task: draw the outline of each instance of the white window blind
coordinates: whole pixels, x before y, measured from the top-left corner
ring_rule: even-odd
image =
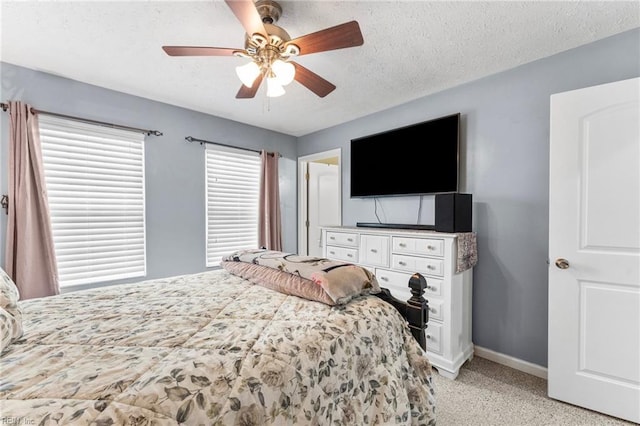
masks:
[[[237,151],[221,150],[217,148],[206,148],[206,195],[207,199],[206,208],[207,231],[206,242],[206,266],[218,266],[222,258],[237,250],[246,249],[254,249],[258,247],[258,207],[261,164],[259,154],[246,151]]]
[[[137,133],[48,116],[40,114],[39,121],[45,174],[60,287],[108,281],[146,275],[144,163],[144,134]]]

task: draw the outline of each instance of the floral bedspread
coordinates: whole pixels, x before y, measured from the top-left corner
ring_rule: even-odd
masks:
[[[5,349],[0,358],[0,416],[13,424],[72,425],[251,425],[278,424],[344,425],[435,424],[431,367],[396,309],[374,296],[360,296],[344,306],[334,307],[277,292],[251,283],[222,270],[72,293],[21,302],[25,336]]]

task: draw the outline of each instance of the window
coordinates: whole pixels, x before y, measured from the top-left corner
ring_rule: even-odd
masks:
[[[206,244],[206,266],[218,266],[222,258],[237,250],[246,249],[254,249],[258,247],[258,203],[259,197],[261,164],[259,154],[247,151],[235,151],[207,148],[206,153],[206,211],[207,229]]]
[[[39,120],[43,159],[55,252],[61,287],[101,282],[142,276],[146,275],[144,175],[144,134],[137,133],[48,116],[40,115]]]

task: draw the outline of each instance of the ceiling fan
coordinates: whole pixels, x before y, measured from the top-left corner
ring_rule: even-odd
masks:
[[[162,46],[163,50],[170,56],[238,56],[252,59],[249,63],[235,68],[238,75],[243,84],[235,97],[239,99],[253,98],[263,80],[267,79],[267,96],[274,97],[284,94],[283,86],[290,83],[294,79],[320,97],[324,97],[333,91],[336,86],[291,59],[297,56],[363,45],[364,41],[357,21],[352,21],[292,39],[284,29],[274,24],[282,14],[282,8],[276,1],[267,0],[224,0],[246,31],[245,49],[187,46]]]

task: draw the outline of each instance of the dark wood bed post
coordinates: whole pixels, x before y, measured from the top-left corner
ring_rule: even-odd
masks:
[[[423,350],[426,350],[426,331],[429,315],[428,302],[424,297],[424,293],[427,287],[426,279],[420,274],[416,273],[409,279],[409,286],[411,289],[412,296],[407,302],[408,307],[406,316],[413,335],[419,343]]]
[[[410,299],[405,302],[393,297],[387,288],[381,288],[382,292],[377,294],[378,297],[392,304],[402,315],[407,321],[413,336],[418,342],[424,351],[426,348],[426,330],[429,317],[428,302],[424,297],[424,293],[427,287],[426,279],[420,273],[414,273],[410,279],[408,285],[410,287],[412,295]]]

